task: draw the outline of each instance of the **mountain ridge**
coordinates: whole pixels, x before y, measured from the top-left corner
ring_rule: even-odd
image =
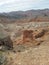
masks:
[[[6,18],[12,20],[10,19],[14,20],[12,19],[16,20],[15,19],[17,20],[22,19],[30,19],[34,21],[35,20],[40,21],[38,20],[46,21],[44,20],[49,21],[49,9],[40,9],[42,10],[38,9],[40,10],[33,10],[21,11],[14,11],[6,13],[0,13],[0,20],[2,18]]]

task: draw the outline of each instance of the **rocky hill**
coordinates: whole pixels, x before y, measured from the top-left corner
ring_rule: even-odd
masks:
[[[18,23],[20,24],[16,23],[10,23],[12,24],[8,23],[9,24],[6,23],[2,24],[1,22],[0,24],[0,29],[1,27],[0,32],[1,33],[2,31],[2,36],[0,33],[0,65],[49,65],[49,22],[31,22],[27,23]]]
[[[42,21],[46,22],[44,21],[49,21],[49,9],[44,9],[42,10],[34,10],[22,11],[16,11],[5,13],[0,13],[0,22],[14,22],[12,21],[17,22],[17,21],[22,22],[27,22],[25,21],[29,22],[31,22],[35,21],[33,22],[38,21],[44,22]],[[5,21],[5,19],[6,19],[6,20]]]

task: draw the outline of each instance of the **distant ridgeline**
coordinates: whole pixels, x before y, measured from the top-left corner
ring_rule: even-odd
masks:
[[[34,10],[22,11],[15,11],[7,13],[0,13],[0,22],[10,22],[8,21],[12,22],[15,21],[15,22],[19,21],[20,22],[32,22],[36,21],[41,22],[39,21],[44,22],[49,21],[49,9],[44,9],[42,10]],[[6,17],[6,21],[4,20]]]

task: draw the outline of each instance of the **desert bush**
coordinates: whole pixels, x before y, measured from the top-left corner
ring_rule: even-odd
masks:
[[[14,54],[16,52],[22,52],[26,50],[26,47],[23,45],[17,45],[13,50]]]
[[[7,58],[5,54],[1,51],[0,52],[0,65],[7,65]]]

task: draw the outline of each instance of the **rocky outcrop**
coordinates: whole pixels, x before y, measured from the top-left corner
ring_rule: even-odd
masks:
[[[43,30],[39,32],[39,33],[35,35],[35,38],[39,38],[43,36],[44,36],[44,35],[46,31],[46,30],[43,29]]]
[[[10,37],[10,36],[5,37],[7,38],[1,39],[0,40],[0,46],[2,46],[2,45],[7,47],[8,49],[12,49],[13,47],[13,43]]]
[[[31,41],[33,41],[33,30],[24,30],[23,33],[23,43]]]

